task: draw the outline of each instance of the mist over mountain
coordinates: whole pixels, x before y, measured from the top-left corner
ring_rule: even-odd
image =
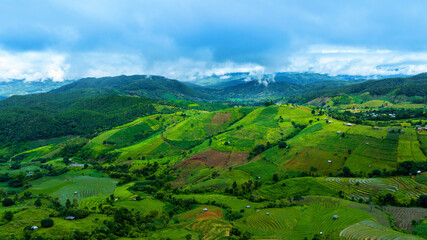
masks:
[[[46,92],[68,84],[74,81],[73,80],[59,81],[54,81],[50,79],[37,81],[15,80],[10,80],[6,82],[0,82],[0,100],[8,97],[14,95],[22,95],[38,93]]]

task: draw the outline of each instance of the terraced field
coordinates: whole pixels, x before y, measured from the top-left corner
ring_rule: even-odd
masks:
[[[347,202],[341,201],[335,201],[331,199],[312,198],[302,206],[290,207],[282,209],[277,208],[263,209],[252,213],[248,216],[238,221],[239,227],[262,237],[269,238],[304,239],[302,238],[323,232],[326,236],[327,234],[338,235],[339,231],[362,220],[373,219],[367,212],[360,210],[347,208]],[[340,217],[336,220],[332,219],[335,214]]]
[[[179,217],[184,223],[185,228],[198,232],[202,235],[204,240],[219,239],[223,237],[228,236],[231,229],[231,224],[224,220],[223,217],[222,209],[214,206],[203,205],[184,213],[179,216]]]
[[[417,240],[423,239],[412,235],[405,234],[391,230],[380,225],[373,221],[362,221],[352,225],[348,227],[341,231],[339,235],[348,239],[355,239],[359,240],[370,239],[385,240],[394,239]]]
[[[340,190],[344,191],[349,198],[362,199],[367,200],[370,196],[374,196],[380,193],[385,193],[389,192],[394,193],[398,193],[400,192],[411,197],[416,198],[423,194],[427,194],[427,187],[418,183],[412,179],[408,177],[395,177],[393,178],[325,178],[318,178],[317,181],[322,184],[330,188],[334,189],[338,191]]]
[[[333,196],[337,195],[337,190],[332,189],[317,182],[315,178],[306,177],[304,178],[294,178],[281,181],[275,184],[264,187],[259,191],[260,195],[268,199],[284,199],[291,198],[295,196],[319,195],[328,196]]]
[[[36,185],[29,189],[33,194],[38,194],[42,193],[51,195],[59,198],[60,202],[64,204],[67,199],[74,200],[72,199],[77,199],[78,202],[86,198],[94,196],[101,196],[106,197],[113,193],[116,186],[116,181],[109,178],[100,178],[88,176],[76,176],[78,177],[69,178],[65,180],[57,179],[53,177],[45,181],[40,184]]]
[[[160,214],[164,212],[166,204],[161,201],[154,199],[150,197],[151,198],[146,198],[140,201],[127,200],[123,201],[119,201],[115,202],[115,205],[119,207],[124,207],[129,209],[130,210],[138,211],[145,215],[151,212],[152,211],[156,211],[160,213]]]
[[[272,209],[262,210],[254,214],[249,216],[246,220],[246,224],[251,228],[265,232],[269,232],[276,233],[274,232],[292,231],[297,223],[297,219],[293,217],[301,213],[297,209],[293,209],[289,208],[290,209]],[[269,215],[266,214],[269,213]]]
[[[393,217],[396,222],[396,226],[400,229],[403,229],[409,231],[407,232],[412,232],[413,225],[412,224],[412,220],[416,220],[417,222],[427,217],[427,209],[423,208],[413,208],[399,207],[387,206],[386,208],[385,206],[385,211],[389,212]]]

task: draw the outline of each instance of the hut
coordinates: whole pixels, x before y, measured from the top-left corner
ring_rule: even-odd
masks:
[[[207,211],[208,209],[207,208],[203,208],[203,211]]]
[[[38,227],[36,226],[31,226],[31,230],[38,230]]]
[[[75,220],[75,217],[73,216],[69,216],[65,217],[65,220]]]
[[[336,220],[340,217],[337,215],[333,215],[333,219]]]
[[[266,215],[270,215],[269,211],[268,213],[267,211]]]

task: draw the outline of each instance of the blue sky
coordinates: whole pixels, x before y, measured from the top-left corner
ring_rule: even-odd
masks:
[[[342,74],[367,75],[415,74],[427,71],[427,1],[360,0],[332,1],[307,1],[303,0],[287,1],[250,1],[195,0],[191,1],[139,1],[133,0],[111,1],[75,0],[71,1],[15,0],[0,0],[0,80],[21,79],[36,80],[50,78],[58,81],[83,77],[128,74],[158,74],[182,80],[193,80],[203,76],[240,71],[248,71],[254,74],[286,71],[326,73],[332,75]]]

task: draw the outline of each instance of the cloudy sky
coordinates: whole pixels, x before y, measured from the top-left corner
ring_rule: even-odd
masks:
[[[104,1],[84,0],[0,0],[0,81],[19,79],[36,80],[50,78],[56,81],[85,77],[127,74],[156,74],[182,80],[189,80],[208,75],[244,71],[256,73],[269,73],[282,71],[326,73],[332,75],[342,74],[365,75],[415,74],[427,71],[427,1],[421,0],[400,1],[382,0],[311,1],[307,0],[261,0],[257,1],[247,0],[196,0],[192,1],[166,0],[144,1],[130,0]]]

